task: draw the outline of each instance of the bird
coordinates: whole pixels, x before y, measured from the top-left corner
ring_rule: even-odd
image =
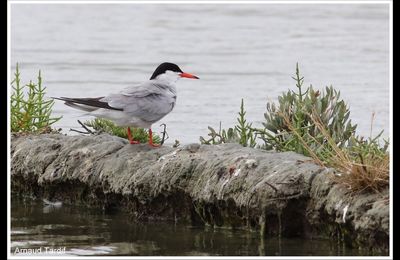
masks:
[[[199,77],[182,71],[177,64],[169,62],[163,62],[155,70],[149,80],[137,85],[130,86],[123,89],[119,92],[100,97],[79,98],[61,97],[52,97],[55,99],[64,101],[66,105],[86,112],[87,115],[110,120],[118,126],[127,127],[128,139],[131,145],[141,143],[133,139],[130,127],[149,129],[149,140],[148,144],[153,147],[159,147],[160,145],[153,143],[153,133],[151,129],[152,124],[160,120],[172,111],[176,104],[177,96],[176,81],[181,78],[199,79]]]

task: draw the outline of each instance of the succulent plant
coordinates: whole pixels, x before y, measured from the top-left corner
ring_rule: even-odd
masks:
[[[302,146],[298,144],[300,143],[299,136],[305,139],[307,143],[310,147],[316,148],[327,142],[326,138],[316,125],[312,117],[319,118],[333,140],[338,147],[343,147],[348,144],[352,135],[354,135],[357,125],[352,125],[350,118],[350,112],[348,107],[344,101],[340,99],[340,91],[335,90],[332,86],[326,87],[324,91],[314,90],[311,84],[304,92],[303,85],[304,78],[300,76],[298,65],[296,67],[296,77],[292,78],[296,81],[297,92],[290,90],[278,97],[278,105],[268,102],[266,106],[265,121],[263,125],[265,129],[259,129],[258,133],[260,137],[264,142],[264,149],[289,150],[304,153]],[[294,129],[297,133],[292,133]]]

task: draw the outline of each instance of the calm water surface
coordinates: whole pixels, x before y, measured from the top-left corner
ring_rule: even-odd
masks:
[[[231,255],[244,256],[250,256],[265,255],[269,256],[282,255],[358,255],[360,251],[355,251],[325,240],[280,239],[267,239],[261,240],[257,232],[249,232],[241,230],[227,230],[188,226],[171,223],[137,223],[131,220],[128,215],[122,213],[106,214],[99,210],[63,205],[59,207],[48,206],[36,201],[13,201],[11,208],[11,252],[25,248],[42,248],[42,255],[49,255],[44,253],[46,247],[57,249],[65,247],[65,255],[167,255],[171,256],[188,255],[198,256],[207,255],[216,255],[227,256]]]
[[[245,100],[248,118],[255,125],[261,125],[267,100],[275,101],[278,95],[289,88],[294,89],[293,75],[298,61],[307,85],[311,83],[317,88],[332,85],[341,90],[342,96],[351,107],[351,116],[358,125],[359,134],[369,136],[371,113],[376,112],[373,134],[385,129],[385,136],[389,134],[389,6],[372,4],[332,5],[207,5],[180,4],[176,5],[131,5],[30,5],[18,4],[11,7],[11,65],[19,62],[24,82],[33,78],[41,68],[49,96],[90,97],[102,96],[148,79],[157,65],[164,61],[171,61],[180,65],[184,71],[198,75],[202,80],[179,80],[178,85],[178,100],[174,111],[159,122],[167,124],[171,143],[178,138],[182,143],[197,142],[200,135],[207,135],[207,125],[217,127],[221,121],[224,128],[235,124],[241,98]],[[80,117],[80,112],[56,102],[54,113],[65,117],[56,125],[68,132],[69,128],[79,128],[76,119],[85,120],[89,117]],[[154,124],[154,131],[161,131],[159,124]]]

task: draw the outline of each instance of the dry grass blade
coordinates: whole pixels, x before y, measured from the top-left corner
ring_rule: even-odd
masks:
[[[291,132],[291,133],[295,134],[303,145],[303,147],[307,150],[310,155],[315,161],[318,164],[322,166],[324,166],[324,162],[320,160],[316,153],[314,151],[307,143],[304,139],[298,132],[294,127],[290,120],[288,116],[282,113],[281,114],[281,115],[283,118],[287,127],[288,127]]]

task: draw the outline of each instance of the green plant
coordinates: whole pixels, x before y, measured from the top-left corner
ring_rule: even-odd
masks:
[[[238,143],[244,146],[254,147],[257,145],[256,141],[257,135],[254,131],[251,123],[247,123],[246,117],[246,112],[244,106],[244,102],[242,98],[241,103],[240,110],[238,114],[237,123],[233,128],[229,128],[226,130],[221,128],[221,121],[220,124],[218,134],[210,125],[208,128],[210,132],[209,133],[210,138],[206,140],[204,137],[200,136],[200,142],[203,144],[210,144],[233,143]]]
[[[334,181],[347,187],[353,192],[359,192],[365,190],[379,192],[380,188],[387,187],[389,181],[389,171],[390,157],[388,151],[389,142],[385,140],[383,147],[380,142],[381,133],[375,137],[366,139],[355,135],[356,125],[351,124],[349,107],[340,98],[340,92],[335,90],[331,87],[325,87],[325,94],[314,90],[311,85],[304,91],[302,87],[304,78],[300,76],[298,65],[296,65],[296,82],[297,92],[289,91],[278,98],[279,103],[278,107],[268,102],[265,117],[264,129],[258,129],[258,134],[264,142],[264,148],[271,148],[282,151],[294,151],[312,157],[314,161],[322,166],[332,167],[343,173],[335,176]]]
[[[303,140],[311,147],[318,147],[318,144],[327,142],[326,138],[312,120],[310,115],[311,111],[320,118],[335,143],[339,147],[344,147],[349,141],[351,137],[355,132],[357,125],[352,125],[350,118],[350,111],[344,101],[340,99],[340,92],[336,90],[331,86],[325,88],[325,92],[315,91],[311,84],[307,89],[303,90],[304,77],[300,76],[298,65],[296,63],[296,76],[292,78],[296,81],[297,92],[290,90],[278,98],[278,107],[273,103],[267,102],[267,111],[264,115],[265,121],[263,124],[264,128],[257,131],[260,137],[264,142],[264,149],[275,149],[279,151],[293,151],[304,154],[309,155],[302,145]],[[304,140],[298,139],[300,135]],[[296,133],[292,132],[296,129]],[[288,125],[292,126],[289,129]]]
[[[21,84],[20,77],[19,67],[17,63],[13,81],[11,83],[12,88],[14,91],[11,96],[11,132],[38,132],[51,131],[51,125],[61,119],[61,117],[52,117],[51,115],[54,102],[52,99],[45,100],[46,88],[42,86],[42,82],[41,71],[39,70],[37,83],[30,82],[24,85]]]
[[[239,141],[239,145],[240,144],[243,146],[255,147],[257,143],[256,144],[257,133],[254,133],[254,131],[252,127],[252,123],[247,123],[247,122],[246,118],[245,120],[246,112],[244,108],[244,102],[242,98],[241,100],[241,104],[239,114],[238,112],[239,116],[237,119],[238,123],[235,127],[235,129],[240,137]]]
[[[97,131],[100,131],[108,133],[108,134],[118,136],[122,138],[126,138],[128,137],[127,132],[127,128],[116,126],[112,121],[105,119],[101,119],[98,118],[84,122],[84,125],[91,127]],[[142,143],[148,142],[148,133],[145,129],[141,128],[135,128],[137,129],[133,129],[132,133],[133,139]],[[155,134],[153,134],[153,142],[157,144],[161,144],[161,139],[159,135]]]
[[[207,139],[206,139],[202,136],[200,136],[200,140],[201,144],[214,145],[225,143],[238,143],[239,141],[239,136],[237,132],[234,128],[222,129],[222,124],[220,121],[219,129],[217,133],[214,128],[210,126],[208,126],[209,131],[208,135],[211,138]]]
[[[350,110],[344,101],[340,99],[340,93],[331,86],[326,88],[322,93],[318,90],[314,90],[311,84],[308,88],[303,89],[304,77],[300,76],[298,65],[296,63],[296,74],[293,78],[296,82],[297,92],[290,90],[278,97],[278,105],[268,102],[265,116],[264,128],[254,128],[246,121],[243,100],[241,106],[241,112],[239,112],[238,125],[227,130],[221,130],[221,125],[218,134],[213,128],[209,127],[210,133],[208,134],[211,138],[207,140],[200,136],[200,141],[205,144],[216,144],[230,142],[236,142],[245,145],[250,143],[252,148],[256,146],[256,137],[262,140],[263,144],[257,147],[268,150],[273,149],[280,151],[292,151],[312,157],[316,163],[322,166],[335,168],[340,172],[333,180],[347,187],[353,192],[359,192],[365,190],[379,192],[381,188],[389,186],[390,156],[388,152],[389,141],[383,139],[383,146],[381,142],[382,132],[375,137],[371,136],[367,139],[355,135],[357,125],[352,124],[350,119]]]

